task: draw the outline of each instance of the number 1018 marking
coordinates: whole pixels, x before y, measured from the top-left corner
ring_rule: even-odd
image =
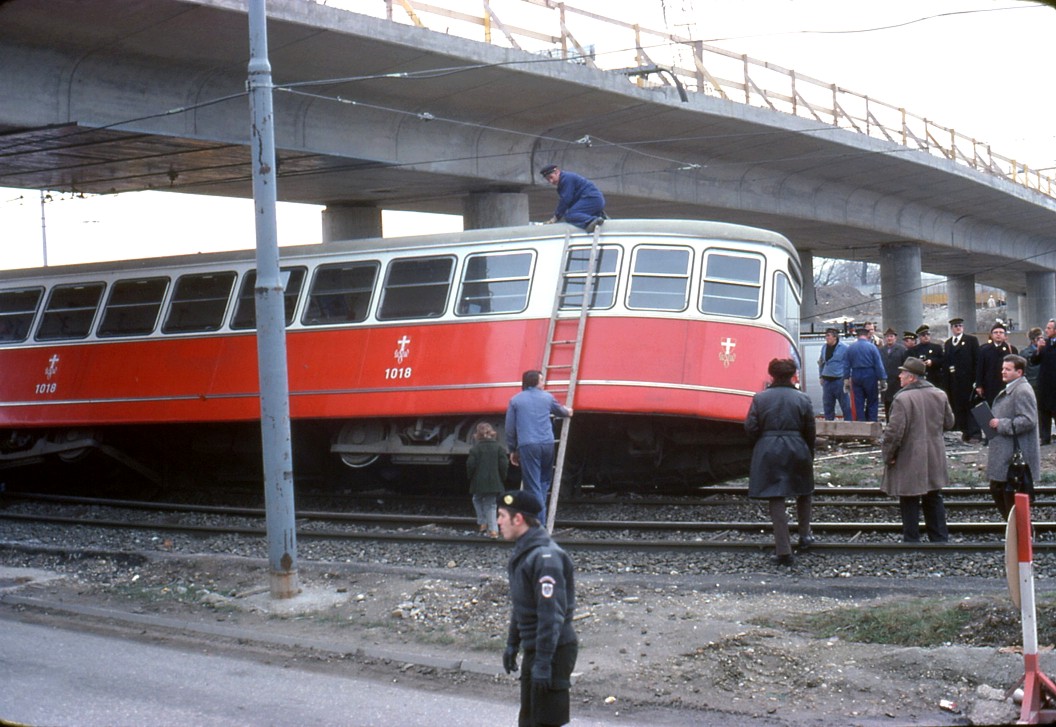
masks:
[[[57,383],[53,382],[41,383],[36,384],[35,389],[35,394],[48,394],[55,393],[57,389]]]
[[[385,378],[389,380],[396,379],[407,379],[411,378],[412,372],[412,367],[393,367],[385,370]]]

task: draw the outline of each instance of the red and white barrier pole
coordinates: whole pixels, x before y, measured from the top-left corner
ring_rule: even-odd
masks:
[[[1016,493],[1014,509],[1010,516],[1006,540],[1006,553],[1010,554],[1014,544],[1018,561],[1018,579],[1014,585],[1011,569],[1008,575],[1014,601],[1019,600],[1022,621],[1024,668],[1023,697],[1019,722],[1023,724],[1056,723],[1056,709],[1042,707],[1043,703],[1051,704],[1056,703],[1056,684],[1039,668],[1035,600],[1032,564],[1032,531],[1029,495]],[[1012,566],[1009,557],[1007,565]]]

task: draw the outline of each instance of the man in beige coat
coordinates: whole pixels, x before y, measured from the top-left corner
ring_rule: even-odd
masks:
[[[919,518],[922,504],[929,542],[948,542],[948,532],[941,488],[949,484],[943,431],[954,428],[955,418],[945,392],[924,379],[926,368],[920,359],[908,357],[899,370],[900,389],[893,399],[889,422],[884,432],[882,446],[885,469],[881,490],[886,494],[899,497],[903,529],[903,542],[920,542]]]

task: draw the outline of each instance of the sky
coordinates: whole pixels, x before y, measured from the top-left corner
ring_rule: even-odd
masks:
[[[568,5],[656,29],[676,33],[781,66],[903,108],[991,145],[993,151],[1038,169],[1056,167],[1056,98],[1051,89],[1051,39],[1056,37],[1056,10],[1021,0],[892,0],[882,3],[860,3],[843,0],[632,0],[568,0]],[[52,192],[42,205],[40,191],[0,188],[0,269],[40,266],[46,252],[49,265],[252,247],[256,244],[252,201],[157,192],[81,197]],[[279,245],[320,242],[321,235],[320,206],[278,204]],[[461,230],[461,218],[384,211],[383,222],[386,237],[414,233],[427,224],[432,231]],[[600,53],[633,45],[633,35],[581,25],[574,31],[581,42],[595,44]],[[510,0],[490,0],[504,23],[538,22],[539,8]],[[325,4],[384,15],[384,0],[327,0]],[[480,13],[480,0],[431,0],[432,4]],[[440,30],[435,20],[423,15],[427,26]]]

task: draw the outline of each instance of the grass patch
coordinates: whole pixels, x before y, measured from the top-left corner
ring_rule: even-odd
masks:
[[[908,646],[931,647],[947,644],[1000,647],[1022,644],[1022,630],[1019,611],[1006,596],[964,599],[944,599],[940,598],[891,600],[858,607],[845,607],[817,613],[764,617],[757,620],[760,625],[784,628],[805,633],[817,638],[837,638],[856,642]],[[1050,595],[1037,603],[1039,642],[1043,644],[1056,644],[1056,595]]]

